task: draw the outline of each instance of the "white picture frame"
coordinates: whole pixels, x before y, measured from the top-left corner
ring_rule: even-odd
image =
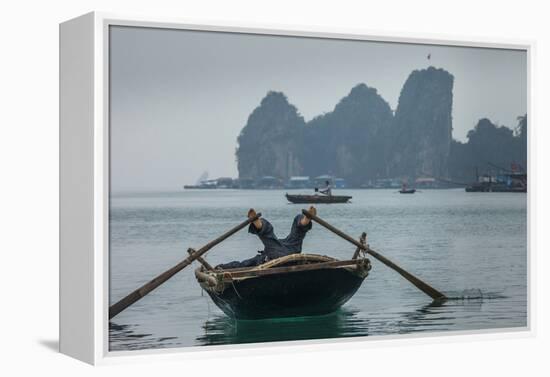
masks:
[[[109,112],[108,29],[113,25],[274,35],[444,45],[525,50],[527,54],[528,78],[528,113],[533,113],[531,96],[532,55],[535,47],[532,41],[477,39],[454,37],[440,38],[432,35],[383,33],[369,33],[353,30],[328,30],[309,27],[292,28],[264,25],[245,25],[233,23],[206,25],[193,24],[167,18],[149,18],[93,12],[60,24],[60,352],[91,364],[103,364],[138,359],[198,356],[210,356],[228,352],[235,353],[266,352],[274,348],[283,353],[288,347],[301,349],[314,345],[322,347],[368,347],[387,342],[412,342],[457,341],[453,333],[430,333],[428,337],[415,335],[360,338],[342,338],[335,340],[283,342],[267,344],[174,348],[162,350],[110,352],[108,346],[108,304],[109,281],[108,277],[109,145]],[[528,271],[528,315],[526,328],[459,332],[468,339],[498,339],[516,336],[533,336],[532,319],[532,251],[527,244]],[[532,194],[531,190],[528,194],[528,236],[532,226],[531,222]],[[532,133],[528,133],[529,171],[532,165]],[[534,128],[531,120],[528,128]]]

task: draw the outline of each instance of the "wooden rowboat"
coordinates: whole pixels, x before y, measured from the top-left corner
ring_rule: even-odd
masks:
[[[353,196],[335,195],[302,195],[300,194],[294,195],[286,193],[285,195],[288,201],[295,204],[310,204],[319,203],[323,204],[342,203],[347,203]]]
[[[335,311],[350,299],[361,285],[371,268],[370,260],[363,257],[342,261],[326,256],[311,254],[291,254],[252,268],[221,269],[209,270],[204,267],[197,268],[195,275],[199,283],[221,310],[229,316],[238,319],[254,319],[309,316],[327,314]]]

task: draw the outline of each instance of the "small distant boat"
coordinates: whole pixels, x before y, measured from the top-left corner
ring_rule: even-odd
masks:
[[[520,193],[527,193],[527,173],[512,173],[510,174],[503,174],[496,176],[490,176],[486,175],[478,178],[477,182],[471,184],[465,187],[465,192],[497,192]]]
[[[342,261],[326,256],[311,254],[291,254],[254,267],[219,270],[208,270],[203,267],[198,268],[195,272],[196,279],[218,307],[227,315],[233,318],[250,320],[267,318],[296,317],[328,314],[337,310],[353,296],[368,275],[371,265],[367,258],[358,258]]]
[[[414,194],[416,191],[416,189],[412,189],[402,188],[399,192],[399,193],[404,194]]]
[[[404,194],[414,194],[416,191],[416,189],[412,188],[408,188],[406,183],[404,183],[403,182],[402,187],[399,191],[399,193]]]
[[[302,194],[294,195],[286,193],[285,195],[288,201],[295,204],[309,204],[318,203],[322,204],[343,203],[347,203],[353,196],[335,195],[300,195]]]
[[[510,187],[503,185],[478,184],[477,184],[473,184],[464,188],[466,192],[496,192],[519,193],[526,193],[527,191],[526,186]]]
[[[199,185],[184,185],[183,188],[186,189],[214,189],[218,188],[214,185],[201,184]]]
[[[465,187],[465,192],[498,192],[521,193],[527,193],[527,173],[524,171],[517,171],[522,167],[519,165],[512,162],[510,170],[500,167],[491,163],[489,164],[502,171],[500,174],[494,175],[485,174],[479,176],[477,168],[475,172],[476,178],[475,182]]]

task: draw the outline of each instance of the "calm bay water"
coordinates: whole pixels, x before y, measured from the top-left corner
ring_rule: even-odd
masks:
[[[185,269],[149,295],[114,318],[110,327],[110,350],[123,350],[341,337],[519,327],[527,326],[527,198],[525,194],[501,193],[467,193],[459,189],[454,190],[424,190],[413,195],[401,195],[392,190],[340,190],[335,193],[353,195],[352,204],[318,205],[319,216],[356,238],[365,230],[371,247],[454,299],[439,305],[431,304],[430,299],[396,273],[371,257],[373,267],[368,278],[352,299],[337,312],[327,316],[255,321],[235,321],[225,316],[201,290],[193,275],[195,264]],[[198,248],[242,221],[250,207],[256,208],[273,224],[279,237],[287,236],[293,217],[305,206],[288,204],[281,190],[189,190],[172,193],[132,193],[112,195],[110,217],[110,304],[186,257],[188,247]],[[206,259],[213,264],[252,257],[262,244],[244,229],[207,253]],[[346,259],[352,256],[355,247],[315,223],[304,242],[303,251]]]

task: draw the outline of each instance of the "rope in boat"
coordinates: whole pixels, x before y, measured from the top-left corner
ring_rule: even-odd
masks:
[[[231,280],[231,284],[233,288],[239,299],[242,299],[242,297],[237,290],[234,284],[234,280],[230,272],[228,272],[228,274]]]
[[[207,303],[207,320],[205,324],[205,331],[207,335],[208,333],[208,328],[207,324],[209,320],[210,322],[211,315],[210,300],[206,299]],[[204,298],[204,288],[201,287],[201,294]]]

